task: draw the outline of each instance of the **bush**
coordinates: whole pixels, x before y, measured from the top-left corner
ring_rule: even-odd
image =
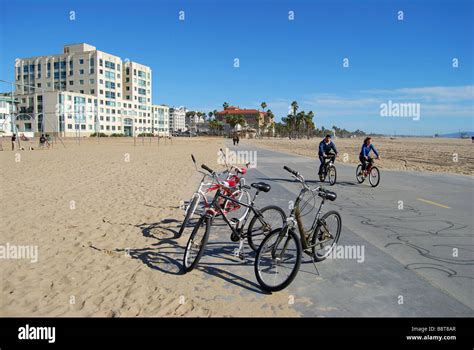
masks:
[[[152,133],[141,133],[136,136],[138,137],[152,137],[156,136]]]
[[[100,132],[100,133],[95,132],[91,134],[90,137],[98,137],[96,136],[103,137],[108,137],[108,135],[104,133]]]
[[[126,136],[122,133],[114,133],[109,136],[111,137],[122,137]]]

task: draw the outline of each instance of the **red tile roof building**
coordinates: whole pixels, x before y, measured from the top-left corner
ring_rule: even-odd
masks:
[[[269,118],[266,112],[263,112],[256,109],[241,109],[240,107],[230,106],[225,109],[226,110],[220,111],[215,113],[216,120],[225,122],[227,116],[233,116],[242,115],[246,121],[247,125],[250,127],[257,128],[257,117],[259,121],[259,126],[262,127],[265,125],[265,122],[273,126],[273,118]]]

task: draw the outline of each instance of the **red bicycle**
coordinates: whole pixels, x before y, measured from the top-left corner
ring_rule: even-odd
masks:
[[[380,173],[379,169],[375,166],[374,167],[374,162],[373,158],[369,158],[368,162],[367,163],[367,168],[364,170],[362,170],[362,164],[358,164],[356,171],[356,178],[359,183],[360,183],[364,182],[367,177],[369,178],[369,183],[370,183],[372,187],[377,187],[380,181]]]
[[[178,237],[180,237],[188,225],[190,220],[195,213],[199,203],[202,203],[203,208],[208,209],[210,205],[208,198],[209,194],[221,188],[227,197],[230,197],[242,202],[249,204],[251,200],[250,194],[245,187],[245,179],[242,177],[246,174],[249,163],[244,167],[228,166],[226,163],[227,169],[221,172],[216,174],[218,178],[224,176],[227,178],[222,182],[224,186],[220,185],[211,174],[202,171],[198,169],[194,155],[190,155],[197,171],[203,175],[197,191],[192,196],[185,208],[185,217],[178,233]],[[241,208],[240,204],[221,198],[219,204],[226,214]],[[247,209],[242,216],[242,217],[246,215]]]

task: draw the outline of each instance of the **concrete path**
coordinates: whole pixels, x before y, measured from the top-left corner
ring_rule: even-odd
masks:
[[[373,189],[368,183],[358,184],[355,178],[355,167],[337,162],[338,180],[335,186],[324,185],[338,194],[337,200],[325,206],[324,211],[334,209],[340,212],[344,223],[339,244],[344,247],[354,246],[365,254],[355,257],[329,259],[314,265],[306,255],[297,278],[287,289],[294,301],[294,307],[304,316],[411,316],[430,317],[453,316],[474,316],[474,273],[473,206],[474,178],[444,174],[389,171],[381,170],[381,184]],[[294,201],[301,188],[282,167],[287,165],[303,174],[312,186],[320,185],[316,175],[317,161],[308,157],[289,155],[246,145],[244,140],[238,148],[228,143],[228,150],[257,152],[257,167],[248,171],[247,182],[262,181],[272,184],[271,192],[261,194],[257,201],[259,208],[271,204],[280,206],[289,214],[289,201]],[[265,295],[259,288],[254,275],[253,254],[249,254],[247,261],[243,263],[231,255],[237,244],[230,242],[230,230],[216,222],[205,255],[201,261],[200,268],[208,271],[209,278],[220,276],[229,283],[229,288],[241,288],[243,294],[261,297],[264,303]]]

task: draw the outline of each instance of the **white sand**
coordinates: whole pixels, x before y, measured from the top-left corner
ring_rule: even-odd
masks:
[[[175,139],[172,144],[163,142],[158,146],[155,138],[152,144],[138,142],[135,148],[131,139],[102,139],[98,145],[97,140],[84,139],[80,146],[68,139],[65,150],[58,142],[52,150],[11,152],[9,143],[3,142],[4,151],[0,152],[1,170],[1,244],[37,246],[39,255],[36,264],[26,260],[1,259],[0,316],[288,316],[298,315],[288,303],[288,295],[285,291],[271,295],[255,293],[242,293],[244,289],[225,280],[225,271],[233,272],[232,267],[222,266],[224,276],[217,276],[198,269],[187,275],[177,275],[183,257],[173,254],[174,247],[185,244],[189,236],[189,231],[178,241],[169,239],[183,217],[178,207],[181,200],[187,200],[195,189],[199,180],[190,161],[190,152],[194,153],[200,163],[216,166],[218,149],[223,144],[221,139]],[[20,162],[14,161],[17,153],[21,155]],[[128,249],[134,258],[125,255]],[[128,153],[131,161],[125,162]]]

